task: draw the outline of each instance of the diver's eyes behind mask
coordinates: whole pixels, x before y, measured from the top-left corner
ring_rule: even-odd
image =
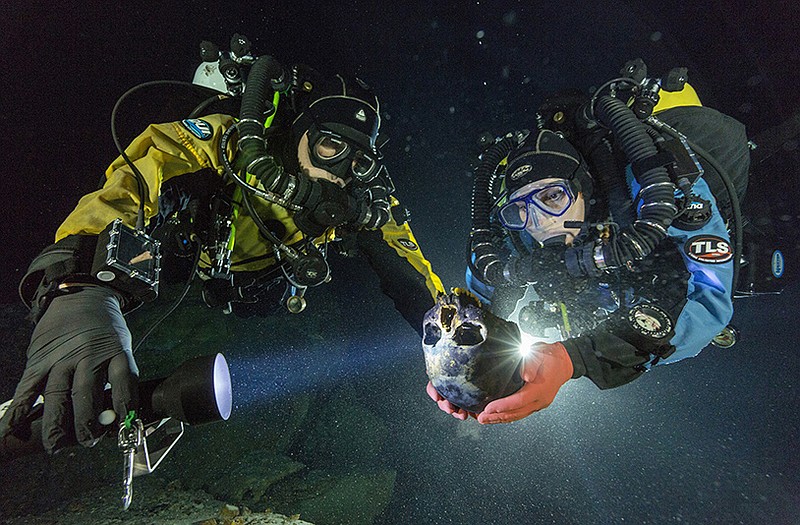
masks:
[[[369,182],[376,176],[379,170],[379,165],[378,160],[366,153],[358,150],[353,157],[352,166],[353,175],[362,182]]]
[[[551,186],[537,192],[534,197],[535,201],[539,203],[543,209],[548,211],[555,215],[564,211],[571,201],[570,197],[566,188],[562,186]]]
[[[534,227],[538,227],[537,211],[550,216],[559,217],[567,211],[574,201],[575,196],[569,184],[565,182],[561,183],[548,184],[544,187],[534,188],[523,194],[513,197],[499,210],[499,218],[504,227],[511,230],[524,230],[530,219]]]
[[[349,145],[342,140],[330,135],[322,135],[316,142],[314,146],[314,153],[320,160],[327,161],[332,161],[340,159],[342,156],[346,155],[349,149]]]
[[[328,132],[320,134],[311,148],[311,161],[318,167],[329,171],[340,178],[346,180],[352,177],[363,183],[371,182],[378,174],[381,166],[377,158],[369,153],[356,149],[342,138]]]

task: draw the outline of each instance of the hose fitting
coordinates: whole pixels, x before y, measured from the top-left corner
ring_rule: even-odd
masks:
[[[606,243],[599,241],[581,246],[568,248],[565,256],[569,272],[574,276],[597,275],[604,270],[630,266],[633,261],[643,259],[653,251],[659,242],[667,236],[667,230],[678,211],[674,203],[675,188],[664,165],[655,165],[640,170],[634,169],[634,176],[641,189],[635,201],[641,200],[644,204],[638,209],[637,218]],[[595,114],[600,122],[611,130],[622,148],[629,163],[634,167],[646,165],[646,161],[657,155],[658,151],[646,127],[622,101],[610,96],[602,96],[596,101]]]
[[[492,204],[490,194],[490,179],[500,162],[525,138],[519,134],[510,134],[487,149],[483,154],[481,163],[476,170],[471,201],[471,228],[469,241],[467,262],[470,269],[479,280],[491,286],[496,286],[505,282],[504,271],[504,266],[492,241],[489,216]]]

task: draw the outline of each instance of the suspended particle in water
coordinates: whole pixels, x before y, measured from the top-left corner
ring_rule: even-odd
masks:
[[[661,40],[663,35],[660,31],[654,31],[650,36],[650,40],[653,42],[657,42]]]
[[[481,30],[478,30],[476,34],[476,38],[479,40],[483,39],[485,36],[485,31]]]
[[[517,15],[515,11],[512,10],[505,13],[502,18],[503,23],[507,26],[511,26],[515,24],[517,19]]]
[[[761,83],[762,79],[763,78],[759,75],[756,75],[749,77],[747,81],[747,85],[748,87],[752,87],[756,86]]]

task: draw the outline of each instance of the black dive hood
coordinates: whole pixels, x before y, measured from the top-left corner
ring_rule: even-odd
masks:
[[[368,86],[358,78],[346,78],[337,74],[331,86],[319,88],[324,94],[313,100],[303,112],[292,122],[292,132],[297,144],[305,132],[314,127],[320,130],[330,131],[374,154],[378,154],[381,145],[378,137],[381,123],[379,101]]]
[[[667,229],[678,211],[674,201],[674,186],[665,165],[651,161],[657,158],[658,150],[644,123],[622,101],[610,96],[602,96],[594,102],[594,114],[598,122],[610,129],[621,146],[639,184],[644,203],[637,218],[606,244],[598,245],[594,243],[567,248],[564,255],[568,271],[573,275],[599,275],[606,269],[624,267],[631,261],[641,259],[650,254],[657,244],[667,236]],[[473,188],[472,221],[468,259],[471,270],[476,277],[487,284],[495,286],[508,282],[509,277],[505,274],[503,264],[493,243],[490,228],[491,199],[490,180],[501,161],[524,142],[512,134],[493,145],[485,152],[481,163],[476,171]]]

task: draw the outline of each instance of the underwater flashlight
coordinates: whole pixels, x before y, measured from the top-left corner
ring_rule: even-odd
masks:
[[[196,357],[183,363],[170,375],[164,378],[148,380],[139,384],[140,400],[139,418],[147,425],[171,418],[183,423],[194,425],[228,419],[232,410],[232,395],[231,380],[228,365],[223,355],[218,353],[214,355]],[[41,441],[41,420],[43,412],[43,400],[40,395],[30,414],[31,426],[31,435],[26,441],[10,436],[0,444],[0,459],[7,459],[44,451]],[[115,423],[118,419],[116,413],[109,407],[98,416],[100,424],[109,425]],[[111,407],[111,389],[106,389],[104,406]],[[0,417],[4,414],[13,400],[0,404]]]
[[[140,399],[143,400],[140,412],[143,422],[171,417],[188,424],[193,425],[228,419],[232,408],[232,395],[231,380],[228,366],[223,354],[198,357],[185,362],[171,375],[163,379],[144,382],[140,386]]]

